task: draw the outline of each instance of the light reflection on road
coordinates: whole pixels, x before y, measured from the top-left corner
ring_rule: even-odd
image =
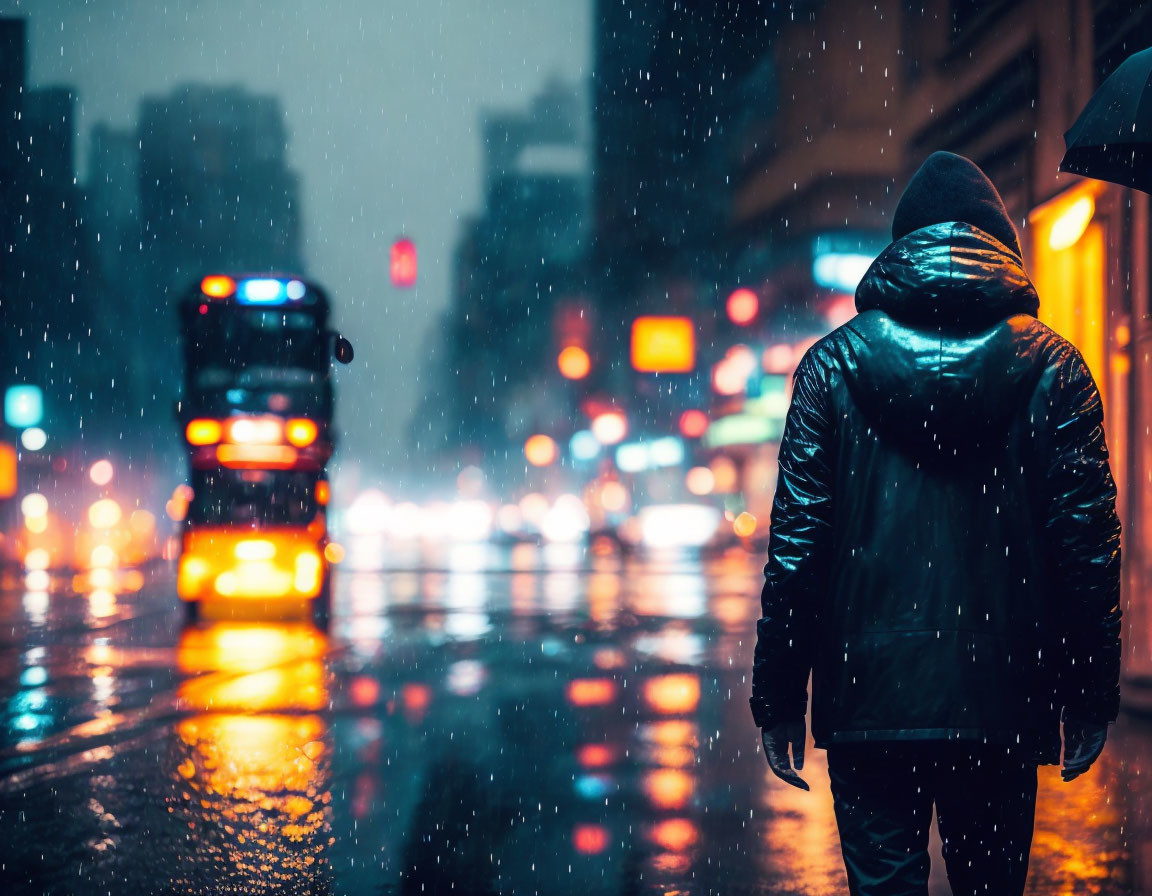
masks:
[[[644,559],[564,546],[446,547],[435,556],[407,555],[397,572],[373,570],[365,548],[349,543],[351,565],[338,576],[333,625],[327,636],[306,623],[217,623],[184,629],[163,574],[94,608],[91,588],[77,593],[3,592],[0,611],[15,624],[0,648],[0,704],[4,707],[0,778],[0,862],[16,879],[46,881],[37,891],[220,891],[552,893],[739,892],[833,894],[845,889],[823,753],[810,748],[804,774],[812,793],[790,789],[768,775],[746,704],[760,579],[758,558],[736,553],[706,560],[683,554]],[[1030,893],[1130,893],[1148,890],[1152,832],[1148,806],[1152,732],[1127,717],[1117,725],[1101,766],[1073,786],[1062,786],[1055,770],[1043,770]],[[947,892],[937,869],[932,892]]]

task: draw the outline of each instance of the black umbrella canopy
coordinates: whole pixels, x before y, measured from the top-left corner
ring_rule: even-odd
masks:
[[[1114,71],[1096,91],[1070,130],[1065,134],[1066,152],[1060,164],[1060,170],[1152,192],[1152,88],[1148,85],[1152,76],[1152,48],[1133,54]]]

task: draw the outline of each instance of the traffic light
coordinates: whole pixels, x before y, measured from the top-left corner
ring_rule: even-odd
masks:
[[[415,244],[409,238],[400,238],[392,244],[390,256],[390,275],[393,285],[400,288],[409,288],[415,284],[417,276],[417,253]]]

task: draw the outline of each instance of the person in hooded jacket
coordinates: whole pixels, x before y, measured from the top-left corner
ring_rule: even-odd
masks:
[[[930,156],[909,183],[893,215],[893,242],[873,263],[856,290],[857,316],[811,347],[795,370],[792,399],[781,442],[750,702],[773,773],[801,789],[808,679],[812,681],[812,731],[817,748],[826,748],[836,815],[851,894],[926,894],[929,827],[935,805],[950,884],[955,894],[1020,894],[1024,887],[1034,822],[1037,765],[1059,763],[1063,722],[1063,779],[1074,780],[1098,758],[1118,710],[1120,537],[1099,392],[1078,350],[1036,318],[1039,298],[1024,269],[1018,235],[995,188],[975,163],[940,151]]]

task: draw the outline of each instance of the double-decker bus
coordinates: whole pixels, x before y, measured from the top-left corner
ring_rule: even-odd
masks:
[[[269,610],[269,605],[311,603],[317,619],[326,620],[330,574],[324,550],[327,543],[325,468],[334,448],[331,360],[351,361],[351,345],[328,329],[329,302],[318,286],[296,276],[216,274],[203,278],[179,303],[184,355],[184,389],[178,412],[188,452],[192,493],[185,525],[177,589],[191,616],[226,603],[228,617]]]

